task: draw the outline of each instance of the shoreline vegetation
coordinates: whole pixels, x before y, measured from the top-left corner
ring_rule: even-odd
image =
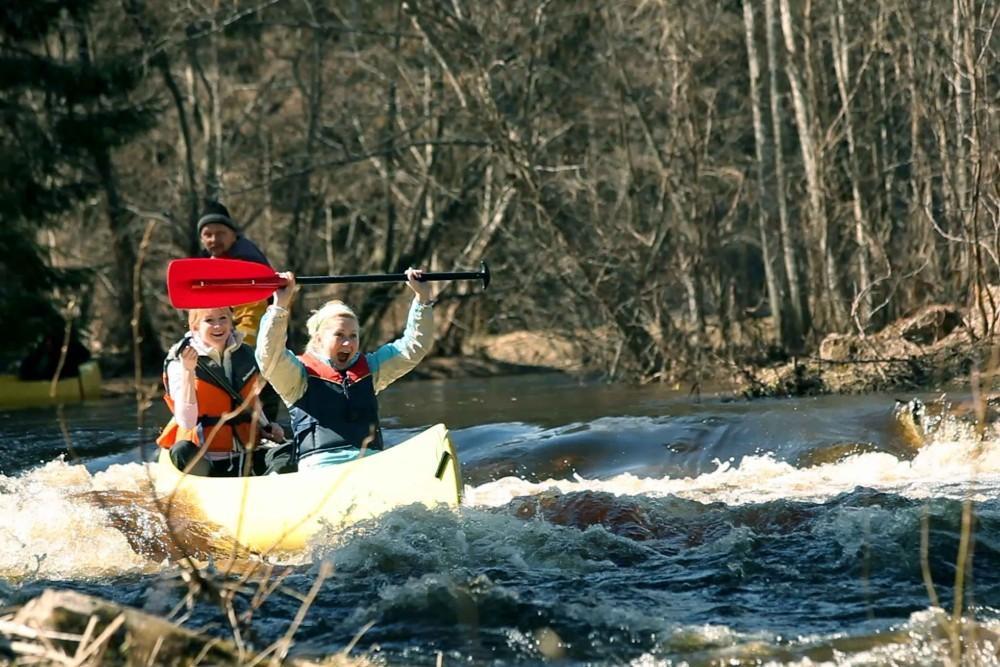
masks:
[[[827,370],[809,368],[812,357],[830,366],[818,346],[830,332],[870,338],[930,304],[965,304],[971,290],[1000,281],[997,122],[996,13],[989,4],[756,1],[689,3],[479,3],[455,14],[449,5],[369,2],[348,12],[322,2],[322,22],[297,3],[200,5],[56,0],[52,3],[15,3],[0,23],[2,93],[14,120],[0,134],[9,147],[0,240],[9,262],[0,319],[17,322],[0,354],[0,366],[19,358],[44,334],[70,320],[113,376],[127,367],[157,368],[185,327],[163,293],[166,262],[201,254],[198,223],[204,204],[224,202],[235,224],[275,267],[305,276],[472,269],[487,261],[493,279],[487,291],[467,280],[441,285],[437,337],[444,357],[462,357],[475,337],[553,331],[582,349],[585,369],[608,379],[699,387],[713,374],[750,376],[751,393],[803,392],[816,375],[826,391],[840,385]],[[299,331],[308,310],[333,297],[352,304],[365,332],[399,328],[399,293],[394,286],[337,285],[303,290],[290,329]],[[799,381],[755,371],[796,357]],[[886,386],[907,374],[886,365],[871,386]]]
[[[683,370],[671,385],[676,389],[696,393],[706,386],[746,398],[769,398],[827,394],[933,390],[940,386],[970,383],[973,376],[989,378],[996,363],[992,332],[1000,303],[1000,287],[990,287],[983,304],[965,308],[933,303],[871,335],[828,334],[814,353],[780,361],[762,359],[759,352],[727,358],[722,350],[706,350],[703,368]],[[522,330],[499,335],[470,337],[459,354],[438,354],[434,351],[404,379],[443,379],[541,373],[566,373],[599,379],[605,376],[589,357],[584,342],[556,332]],[[107,396],[121,396],[135,393],[134,377],[122,374],[105,378],[103,392]],[[158,375],[145,374],[144,385],[159,383]],[[616,381],[633,382],[630,378]]]
[[[879,391],[932,390],[950,384],[977,384],[989,381],[997,367],[997,342],[993,334],[1000,304],[1000,288],[992,286],[968,308],[939,304],[928,305],[870,335],[848,334],[829,334],[822,341],[815,355],[778,364],[762,366],[747,366],[740,369],[740,392],[747,397],[768,396],[795,396],[834,393],[863,393]]]

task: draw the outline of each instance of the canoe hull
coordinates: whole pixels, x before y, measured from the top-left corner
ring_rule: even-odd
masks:
[[[53,394],[51,381],[25,381],[18,379],[16,375],[0,375],[0,408],[16,408],[59,404],[99,398],[101,391],[101,376],[98,364],[94,360],[80,364],[78,376],[63,378],[57,382]]]
[[[460,502],[461,474],[454,448],[444,425],[439,424],[398,445],[373,455],[341,465],[289,474],[242,478],[212,478],[184,475],[173,466],[165,449],[161,451],[159,461],[152,466],[154,483],[158,495],[167,496],[176,491],[189,504],[198,508],[201,514],[198,518],[216,524],[226,536],[255,552],[299,551],[325,526],[342,527],[404,505],[413,504],[457,506]]]

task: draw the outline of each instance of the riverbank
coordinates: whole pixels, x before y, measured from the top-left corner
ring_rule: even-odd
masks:
[[[501,335],[475,337],[468,343],[462,354],[445,356],[433,352],[414,369],[400,380],[469,378],[548,373],[563,373],[586,374],[587,368],[578,348],[568,340],[550,333],[521,331]],[[136,394],[135,377],[131,374],[104,377],[101,393],[106,397],[118,397]],[[144,395],[157,395],[163,391],[158,368],[143,374],[140,389]]]
[[[974,373],[988,376],[998,362],[998,341],[986,311],[934,304],[869,335],[835,333],[825,336],[814,352],[776,363],[757,363],[739,359],[727,363],[717,349],[704,357],[717,360],[699,369],[697,386],[713,386],[746,398],[862,393],[881,391],[917,391],[949,384],[967,384]],[[519,331],[498,335],[474,337],[467,342],[461,354],[448,356],[433,353],[402,380],[463,378],[546,373],[597,374],[599,369],[589,367],[585,348],[580,343],[551,332]],[[105,377],[103,392],[106,396],[133,395],[136,391],[134,376]],[[142,392],[149,395],[161,392],[158,370],[143,375]]]
[[[548,373],[559,373],[564,371],[555,367],[512,363],[484,357],[458,356],[431,358],[426,360],[399,381],[423,379],[443,379]],[[136,385],[134,375],[103,378],[101,392],[104,398],[113,398],[136,395]],[[139,391],[145,396],[159,396],[162,392],[162,382],[159,374],[143,373]]]
[[[1000,358],[1000,340],[994,332],[995,324],[987,312],[976,309],[963,310],[953,306],[936,304],[927,306],[914,314],[898,321],[871,335],[845,334],[829,334],[822,341],[816,354],[792,359],[784,363],[766,366],[744,366],[737,369],[740,392],[749,397],[860,393],[881,391],[934,389],[945,385],[975,382],[988,389]]]

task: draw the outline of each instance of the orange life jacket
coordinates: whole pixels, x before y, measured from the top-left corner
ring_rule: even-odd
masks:
[[[200,444],[202,440],[214,433],[208,445],[208,452],[228,453],[234,450],[234,439],[245,448],[260,441],[258,430],[252,430],[252,417],[257,401],[251,399],[243,411],[219,426],[222,415],[238,408],[240,404],[214,376],[225,377],[224,369],[206,356],[200,356],[196,371],[196,398],[199,412],[196,429],[183,429],[172,417],[157,439],[157,444],[167,449],[177,441],[188,440]],[[236,390],[244,401],[253,393],[258,372],[252,349],[246,345],[241,345],[231,353],[232,378],[229,386]],[[163,396],[172,413],[174,409],[174,401],[170,393],[165,366],[175,359],[169,356],[164,367],[163,380],[167,390]]]

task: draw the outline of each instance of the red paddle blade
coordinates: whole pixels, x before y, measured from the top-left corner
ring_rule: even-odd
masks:
[[[174,307],[184,309],[226,307],[263,300],[270,296],[285,283],[270,267],[258,263],[239,260],[214,258],[173,259],[167,266],[167,283],[169,300]]]

